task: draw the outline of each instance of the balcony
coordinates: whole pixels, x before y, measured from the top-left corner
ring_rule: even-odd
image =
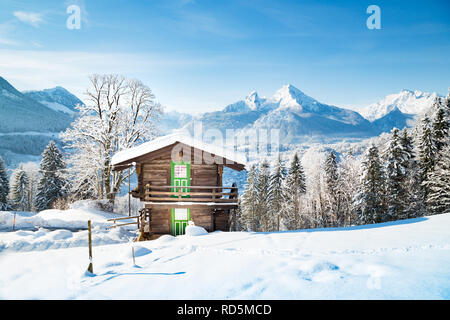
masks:
[[[159,186],[147,184],[145,186],[144,200],[146,203],[146,207],[173,208],[182,208],[203,207],[208,206],[232,209],[237,207],[238,199],[238,188],[235,183],[231,187],[217,186]]]

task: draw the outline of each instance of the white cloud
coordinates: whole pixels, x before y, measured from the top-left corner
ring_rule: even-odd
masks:
[[[12,50],[8,49],[0,49],[0,64],[1,76],[7,79],[19,90],[37,90],[61,85],[81,98],[83,98],[89,75],[95,73],[115,73],[138,78],[150,85],[160,78],[174,72],[180,68],[195,68],[202,66],[216,65],[221,58],[202,59],[198,58],[185,58],[179,59],[175,57],[171,58],[164,55],[120,53],[108,53],[73,51]]]
[[[1,24],[0,25],[0,45],[2,45],[15,46],[19,44],[16,40],[11,39],[11,37],[14,32],[14,27],[12,23],[10,22],[6,22]]]
[[[5,45],[18,45],[18,42],[15,41],[10,39],[0,37],[0,44]]]
[[[31,40],[31,44],[36,47],[41,48],[44,46],[38,41],[33,40],[32,42]]]
[[[41,15],[42,14],[31,12],[16,11],[12,14],[21,21],[28,24],[32,25],[34,27],[38,27],[40,23],[43,23],[44,21]]]

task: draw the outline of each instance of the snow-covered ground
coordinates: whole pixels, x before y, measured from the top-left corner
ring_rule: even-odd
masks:
[[[89,201],[78,201],[71,205],[70,209],[66,210],[56,210],[58,209],[45,210],[38,213],[24,212],[16,212],[15,221],[15,229],[33,229],[38,228],[61,229],[76,230],[83,229],[87,229],[87,221],[91,220],[96,226],[106,228],[112,224],[106,220],[108,219],[121,217],[120,215],[103,211],[92,207],[92,203]],[[0,211],[0,231],[11,231],[14,223],[14,212],[6,211]]]
[[[115,237],[125,243],[93,246],[94,274],[87,274],[88,258],[87,246],[51,250],[24,252],[21,247],[10,247],[0,252],[0,298],[7,299],[247,299],[450,299],[450,213],[392,223],[337,229],[320,229],[291,232],[263,233],[233,232],[216,232],[203,235],[174,237],[167,235],[153,241],[134,243],[125,237]],[[55,242],[71,241],[68,232],[59,232],[50,237],[51,232],[34,231]],[[27,238],[26,234],[2,233],[2,242],[15,237]],[[107,232],[100,228],[103,233],[94,233],[94,243],[98,237],[103,238]],[[38,235],[29,234],[31,243]],[[86,237],[86,232],[82,233],[73,236]],[[134,247],[135,265],[131,255]],[[120,230],[110,232],[120,234]]]
[[[87,221],[91,219],[93,226],[92,232],[94,245],[100,245],[129,242],[136,238],[138,234],[135,226],[123,227],[115,229],[108,229],[113,224],[106,219],[122,217],[122,215],[106,212],[96,209],[90,201],[80,201],[71,205],[71,208],[67,210],[45,210],[38,213],[28,212],[20,212],[0,211],[0,254],[4,251],[41,251],[52,249],[87,246],[88,242],[87,229],[88,228]],[[137,220],[133,219],[123,222],[133,222]],[[11,232],[13,229],[13,224],[15,232]]]

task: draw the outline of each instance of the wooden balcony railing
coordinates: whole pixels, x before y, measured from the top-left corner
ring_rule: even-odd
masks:
[[[154,202],[178,202],[182,201],[187,202],[206,202],[229,203],[238,203],[238,188],[234,183],[232,187],[214,186],[158,186],[147,184],[145,187],[145,193],[144,200]]]

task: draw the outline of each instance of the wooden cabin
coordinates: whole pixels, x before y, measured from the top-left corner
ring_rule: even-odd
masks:
[[[145,205],[138,218],[138,226],[141,231],[140,239],[154,239],[164,234],[179,235],[184,234],[186,226],[190,223],[203,227],[209,232],[217,230],[229,231],[229,224],[230,216],[237,207],[238,197],[238,188],[236,184],[229,186],[223,186],[222,181],[223,168],[226,167],[240,171],[244,169],[245,157],[235,152],[204,143],[185,135],[175,134],[158,138],[133,148],[119,152],[111,159],[115,170],[123,170],[134,166],[138,180],[138,186],[131,192],[132,196],[141,200]]]

